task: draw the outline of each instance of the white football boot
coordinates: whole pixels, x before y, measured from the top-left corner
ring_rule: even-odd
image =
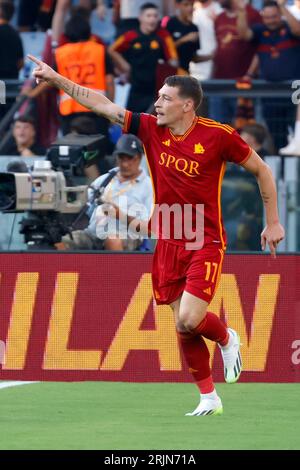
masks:
[[[221,400],[218,396],[217,399],[211,400],[213,399],[202,399],[197,407],[193,412],[188,413],[187,412],[185,416],[204,416],[221,415],[223,412],[223,408]]]
[[[242,369],[242,364],[240,352],[240,339],[238,335],[234,329],[228,328],[228,331],[230,336],[228,345],[224,347],[220,346],[222,356],[224,365],[224,378],[227,383],[235,383],[239,379]]]

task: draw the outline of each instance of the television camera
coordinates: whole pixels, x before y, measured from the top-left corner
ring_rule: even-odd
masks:
[[[28,212],[27,216],[20,221],[20,233],[24,235],[24,240],[29,249],[51,249],[60,241],[62,236],[72,231],[75,225],[86,212],[88,199],[88,185],[75,185],[76,179],[83,177],[85,168],[93,163],[104,154],[105,136],[87,136],[70,134],[58,140],[48,149],[46,160],[36,160],[32,168],[24,171],[24,161],[20,160],[12,163],[13,170],[0,173],[0,211],[4,213],[11,213]],[[95,193],[95,198],[100,195]]]

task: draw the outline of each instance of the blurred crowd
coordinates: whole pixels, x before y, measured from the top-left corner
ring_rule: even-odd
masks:
[[[269,82],[275,94],[260,100],[259,113],[255,100],[248,98],[236,98],[217,95],[205,100],[198,114],[230,124],[239,130],[242,136],[262,157],[275,154],[300,156],[300,106],[293,104],[290,98],[276,97],[276,83],[300,79],[300,0],[217,0],[153,0],[149,2],[141,0],[0,0],[0,78],[5,81],[23,78],[20,96],[25,98],[12,117],[12,123],[4,119],[15,104],[14,99],[0,106],[0,134],[7,130],[11,134],[0,147],[0,154],[26,156],[43,155],[57,137],[71,133],[88,135],[101,134],[105,136],[105,150],[96,161],[92,171],[86,173],[91,182],[117,165],[115,146],[121,136],[119,128],[81,106],[68,96],[42,84],[37,85],[30,77],[30,65],[25,54],[33,51],[25,49],[24,40],[30,36],[43,43],[36,44],[41,52],[39,56],[61,74],[80,84],[100,91],[112,100],[137,112],[152,112],[156,94],[167,75],[191,74],[201,81],[233,79],[236,88],[250,90],[254,79],[260,78]],[[235,226],[236,243],[247,249],[246,229]],[[239,189],[249,196],[254,190],[250,180]],[[239,184],[242,170],[232,168],[236,188]],[[245,221],[254,215],[250,206],[243,211]],[[234,210],[226,216],[234,220],[239,208],[235,199]]]

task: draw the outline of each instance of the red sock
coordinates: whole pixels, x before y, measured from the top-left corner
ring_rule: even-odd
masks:
[[[211,312],[207,312],[206,316],[198,326],[194,329],[192,333],[197,335],[201,335],[208,339],[209,339],[218,343],[222,346],[224,346],[228,343],[229,335],[227,329],[223,322],[220,320],[218,316]]]
[[[214,389],[214,385],[212,380],[210,367],[209,364],[209,351],[203,338],[199,335],[195,336],[195,334],[178,332],[178,335],[182,349],[186,362],[193,377],[199,388],[201,393],[211,393]]]
[[[198,388],[200,389],[200,393],[203,395],[204,394],[212,393],[214,390],[215,389],[213,381],[211,374],[209,377],[198,382],[197,383]]]

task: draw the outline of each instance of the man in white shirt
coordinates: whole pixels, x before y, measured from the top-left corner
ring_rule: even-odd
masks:
[[[300,104],[298,104],[296,121],[294,130],[294,134],[290,140],[287,146],[284,147],[279,150],[279,153],[284,156],[288,156],[291,155],[296,156],[300,156]],[[287,5],[287,8],[294,17],[300,22],[300,0],[294,0],[294,5]]]
[[[139,26],[138,17],[139,19],[140,11],[141,7],[146,3],[148,3],[147,0],[121,0],[120,5],[120,12],[119,10],[120,20],[118,27],[117,36],[118,36],[129,30]],[[160,17],[167,15],[173,15],[175,10],[174,4],[174,0],[149,0],[159,9]]]
[[[150,219],[153,201],[153,193],[151,179],[140,166],[143,152],[143,146],[139,139],[131,134],[124,134],[117,143],[114,154],[117,158],[118,167],[114,168],[114,175],[107,184],[108,174],[102,175],[95,180],[90,187],[89,192],[90,207],[89,212],[90,220],[87,229],[73,231],[71,237],[69,234],[62,237],[62,243],[57,247],[61,249],[83,250],[103,249],[116,251],[129,250],[137,250],[143,241],[143,236],[128,225],[127,216],[143,222]],[[101,202],[105,204],[96,205],[94,199],[95,191],[102,187]],[[122,213],[120,217],[115,213],[110,215],[110,211],[116,209]]]
[[[200,48],[197,52],[198,55],[208,59],[197,63],[192,62],[190,65],[190,74],[200,81],[210,79],[212,74],[213,64],[212,56],[216,48],[216,38],[214,24],[215,19],[223,10],[219,3],[214,0],[202,0],[195,2],[193,18],[194,24],[198,27],[200,39]]]

